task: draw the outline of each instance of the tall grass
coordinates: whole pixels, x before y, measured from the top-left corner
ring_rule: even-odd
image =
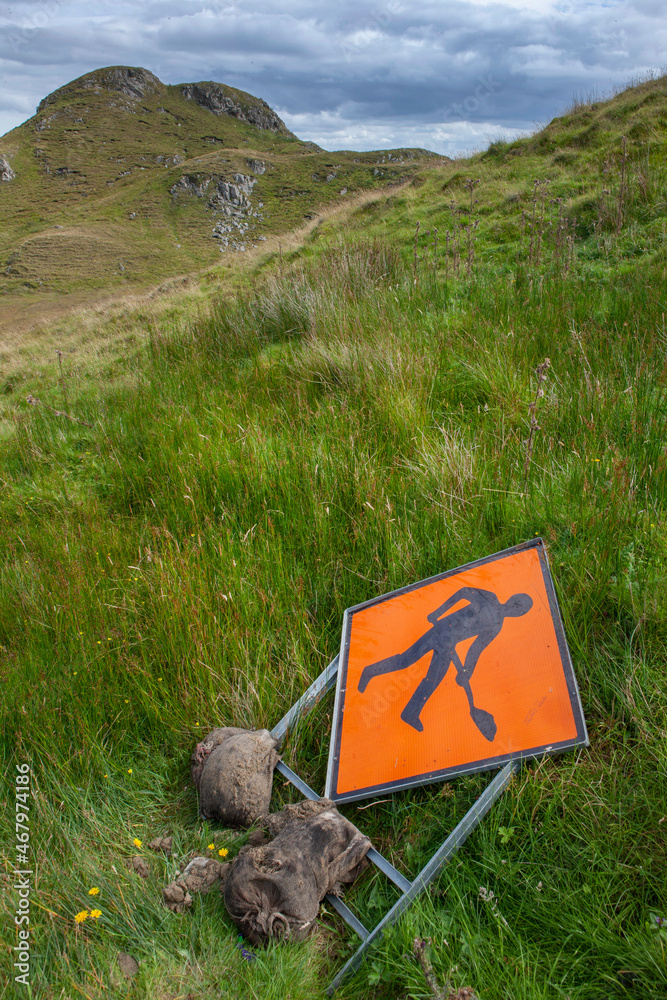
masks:
[[[316,997],[355,943],[336,917],[327,913],[307,945],[269,948],[248,965],[235,947],[235,930],[213,895],[180,917],[161,909],[159,891],[189,852],[224,843],[233,854],[245,837],[200,823],[186,763],[198,734],[216,725],[271,726],[338,650],[342,611],[352,604],[540,534],[548,547],[591,737],[591,750],[526,767],[428,896],[408,914],[340,995],[351,998],[429,995],[410,943],[416,934],[431,937],[433,969],[455,986],[472,985],[483,998],[667,997],[665,934],[655,917],[667,916],[665,831],[667,699],[664,677],[667,626],[665,513],[667,416],[664,303],[655,291],[665,279],[660,254],[633,268],[595,270],[582,243],[568,273],[529,258],[499,279],[498,263],[478,253],[474,270],[456,279],[422,261],[415,283],[411,241],[398,245],[380,239],[330,244],[182,329],[154,328],[133,382],[80,393],[68,382],[68,404],[87,427],[42,408],[17,407],[15,434],[7,445],[0,502],[0,636],[4,689],[3,747],[7,764],[28,759],[34,771],[34,992],[41,997],[151,996]],[[486,782],[479,776],[343,809],[403,870],[415,874]],[[326,701],[290,739],[285,756],[315,788],[323,788],[331,707]],[[133,841],[169,832],[176,837],[175,859],[152,858],[147,881],[127,871]],[[348,897],[368,923],[378,920],[396,896],[379,875],[370,875]],[[121,978],[116,952],[129,951],[142,961],[134,986]],[[99,923],[72,922],[98,886]],[[538,367],[551,360],[531,430]],[[276,781],[276,805],[293,792]],[[10,926],[10,897],[4,896],[4,927]],[[55,372],[51,402],[63,395]]]

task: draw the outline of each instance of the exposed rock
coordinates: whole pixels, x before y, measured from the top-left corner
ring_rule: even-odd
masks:
[[[213,189],[208,202],[208,207],[221,209],[228,215],[243,212],[251,212],[252,206],[248,197],[252,192],[254,186],[257,182],[256,178],[236,172],[233,182],[228,181],[218,175],[210,175],[190,174],[184,175],[169,189],[173,197],[183,193],[200,198],[209,192],[209,188],[213,184]]]
[[[4,157],[0,155],[0,182],[4,181],[9,182],[15,178],[15,174],[9,163]]]
[[[258,128],[268,130],[288,136],[293,136],[284,123],[265,101],[225,85],[213,82],[190,83],[179,86],[186,99],[191,100],[217,115],[228,115],[253,125]]]
[[[41,120],[35,124],[35,131],[41,132],[50,127],[51,123],[59,118],[58,112],[57,112]],[[45,102],[41,102],[38,111],[39,111],[44,103]]]
[[[173,197],[183,193],[200,198],[205,194],[207,190],[212,178],[208,176],[201,177],[193,174],[182,175],[177,182],[169,189]]]
[[[254,173],[260,175],[264,174],[266,170],[266,164],[260,160],[249,159],[246,161],[249,169]]]
[[[234,183],[230,183],[219,178],[215,178],[216,184],[216,190],[209,200],[209,206],[215,208],[222,208],[226,215],[237,214],[236,210],[250,211],[252,206],[248,197],[252,192],[253,187],[257,183],[256,178],[236,172],[234,176]]]
[[[126,97],[132,100],[139,100],[150,94],[164,91],[164,86],[156,76],[147,70],[139,67],[114,66],[93,71],[78,78],[61,88],[46,96],[37,107],[37,112],[67,95],[78,90],[86,89],[98,90],[103,89],[120,92]]]
[[[245,234],[255,226],[250,219],[261,219],[263,214],[258,210],[264,206],[260,201],[257,208],[253,207],[250,196],[257,181],[255,177],[239,173],[235,173],[231,182],[217,175],[190,174],[181,176],[169,190],[174,198],[184,194],[199,198],[208,195],[207,207],[213,210],[214,214],[221,213],[224,217],[215,224],[211,234],[219,243],[221,253],[230,250],[236,252],[243,252],[254,245],[245,241]],[[200,744],[193,755],[193,781],[196,770],[199,775],[203,769],[206,755],[213,747],[201,751]],[[214,731],[221,738],[239,731],[234,729]],[[194,761],[198,754],[202,757]]]

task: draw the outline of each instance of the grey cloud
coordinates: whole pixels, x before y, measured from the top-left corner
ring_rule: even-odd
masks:
[[[576,91],[606,90],[663,61],[667,37],[663,0],[592,0],[587,4],[565,0],[546,14],[507,3],[423,2],[417,6],[400,0],[342,0],[338,3],[305,0],[187,3],[182,0],[160,0],[144,3],[66,0],[21,0],[11,5],[11,19],[0,17],[0,126],[23,118],[25,102],[32,107],[47,93],[76,76],[100,66],[118,63],[144,66],[169,83],[217,79],[265,98],[302,136],[322,143],[325,134],[352,147],[380,136],[423,135],[419,145],[464,141],[465,128],[473,146],[483,130],[523,128],[557,114]],[[52,11],[44,27],[34,27],[37,12]],[[16,48],[16,32],[23,30],[29,36]]]

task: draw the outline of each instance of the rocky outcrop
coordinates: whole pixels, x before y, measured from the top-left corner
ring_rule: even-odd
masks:
[[[213,211],[213,215],[219,214],[224,217],[217,221],[211,234],[218,242],[221,251],[244,251],[255,244],[248,241],[247,233],[256,228],[253,219],[261,220],[263,203],[259,201],[255,209],[250,197],[258,178],[240,173],[235,173],[231,182],[217,175],[187,174],[182,176],[170,189],[173,199],[183,195],[200,198],[207,196],[207,207]]]
[[[209,194],[208,207],[221,210],[227,215],[237,214],[245,212],[252,214],[252,205],[249,198],[257,179],[248,175],[234,173],[232,183],[217,175],[212,176],[193,174],[183,175],[170,189],[171,196],[176,197],[181,194],[186,194],[199,198]]]
[[[137,113],[137,102],[144,101],[151,97],[160,96],[158,111],[172,116],[177,120],[178,114],[161,104],[169,104],[167,99],[175,91],[217,116],[230,116],[260,129],[270,131],[290,139],[298,139],[264,100],[230,86],[210,81],[182,84],[168,88],[151,72],[141,67],[113,66],[92,71],[72,81],[45,97],[36,108],[38,114],[51,106],[87,91],[99,92],[106,91],[126,98],[119,106],[127,113]],[[222,141],[219,136],[204,137],[215,143]]]
[[[201,82],[181,85],[180,89],[184,97],[195,102],[215,114],[235,117],[256,127],[289,136],[293,136],[284,123],[265,101],[222,84],[211,82]]]
[[[159,93],[166,89],[158,78],[148,70],[138,67],[116,66],[93,71],[79,78],[50,94],[41,101],[37,108],[37,112],[77,90],[98,90],[103,89],[119,92],[131,100],[140,100],[150,94]]]
[[[15,174],[9,163],[4,157],[0,155],[0,182],[4,181],[9,182],[15,178]]]
[[[256,178],[237,173],[234,176],[234,184],[217,178],[216,191],[209,200],[209,207],[220,208],[228,215],[234,214],[237,209],[250,211],[252,207],[249,197],[256,182]]]
[[[212,179],[210,176],[203,176],[192,174],[188,174],[180,177],[178,181],[170,188],[170,192],[173,198],[181,194],[187,194],[199,198],[203,197],[207,191]]]

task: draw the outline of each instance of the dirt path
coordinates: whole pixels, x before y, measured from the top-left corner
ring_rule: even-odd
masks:
[[[214,273],[219,274],[221,286],[232,285],[244,273],[281,248],[283,252],[289,252],[302,247],[313,230],[323,222],[332,219],[342,222],[361,206],[387,197],[388,189],[359,194],[323,211],[301,228],[283,234],[271,236],[247,252],[221,255],[220,264],[187,274],[177,275],[158,284],[121,290],[101,289],[60,294],[56,293],[20,293],[0,297],[0,359],[5,363],[18,347],[26,348],[32,340],[42,340],[49,327],[80,316],[88,327],[92,316],[103,322],[115,313],[173,297],[186,290],[195,291],[204,278]],[[394,193],[402,189],[405,185],[389,189]],[[43,335],[35,337],[35,332],[41,328]]]

